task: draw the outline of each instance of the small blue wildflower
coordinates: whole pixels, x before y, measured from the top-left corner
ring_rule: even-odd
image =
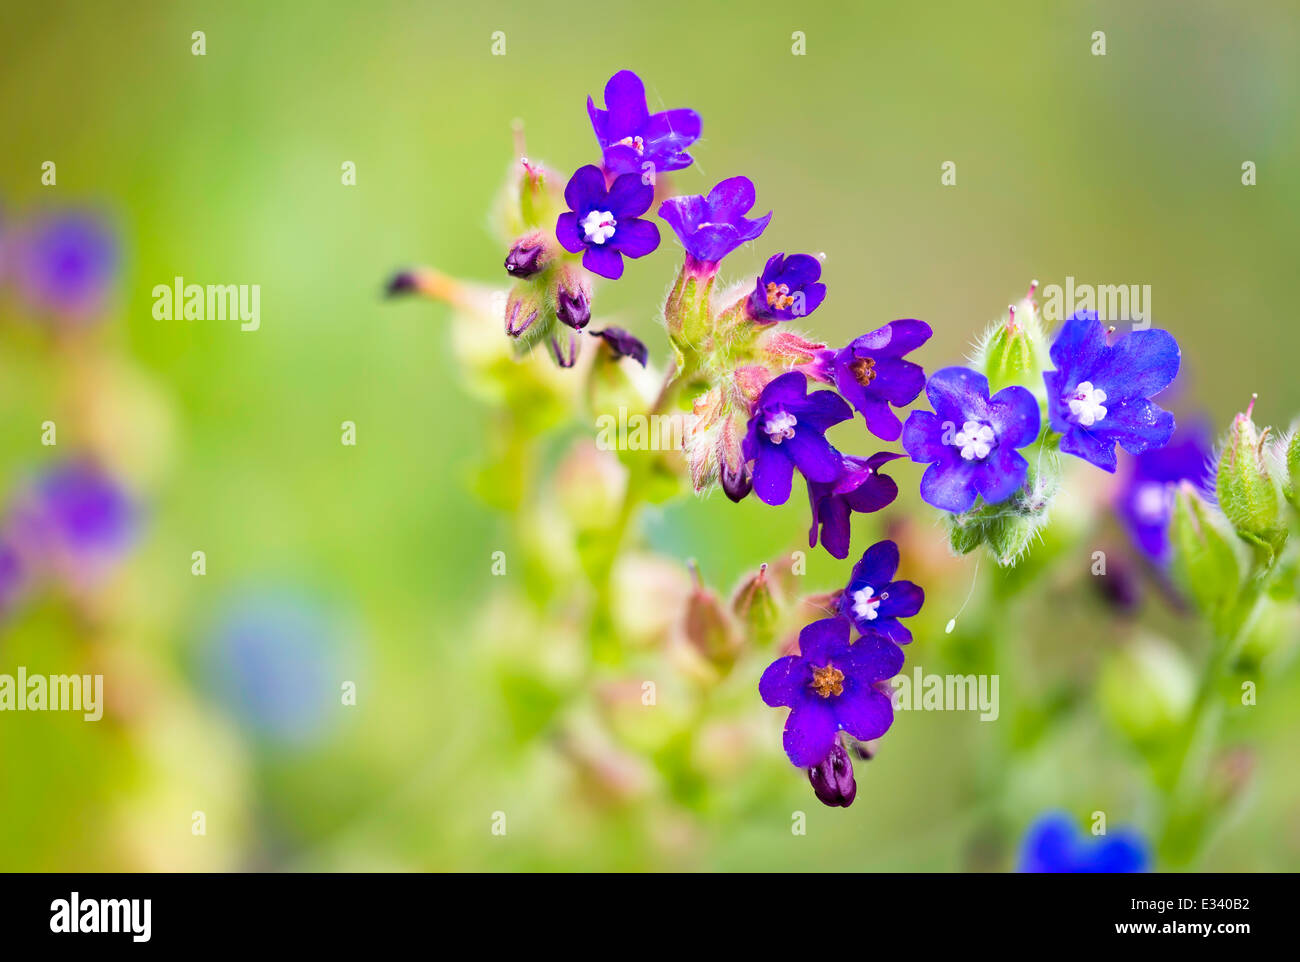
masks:
[[[817,258],[807,254],[795,254],[788,257],[778,252],[768,259],[746,304],[748,317],[762,323],[790,320],[811,314],[825,299],[827,285],[820,283],[821,263]]]
[[[899,490],[895,481],[879,471],[885,464],[903,456],[892,452],[880,452],[868,458],[844,455],[842,476],[834,483],[807,481],[812,517],[812,525],[809,532],[809,547],[817,547],[819,527],[821,543],[832,556],[841,559],[847,558],[850,544],[850,521],[852,512],[869,513],[881,510],[896,499]]]
[[[862,414],[869,430],[881,440],[893,441],[898,439],[903,426],[891,407],[903,407],[912,402],[925,386],[925,373],[920,365],[904,359],[904,355],[923,345],[933,335],[930,326],[921,320],[904,319],[893,321],[855,339],[842,349],[822,351],[807,371],[810,376],[833,384],[845,399]]]
[[[917,615],[924,604],[924,590],[910,581],[893,580],[900,563],[900,554],[896,542],[884,539],[868,548],[853,569],[848,584],[839,597],[840,614],[851,621],[863,635],[880,636],[900,645],[911,643],[912,632],[898,619]]]
[[[911,411],[902,432],[902,445],[916,463],[929,463],[919,487],[922,498],[932,506],[955,513],[970,510],[979,495],[990,505],[1006,500],[1025,484],[1029,463],[1015,450],[1033,443],[1039,434],[1040,418],[1038,402],[1026,388],[1015,385],[1004,388],[990,398],[987,377],[964,367],[947,367],[932,374],[925,390],[934,411]]]
[[[722,181],[712,188],[706,196],[678,196],[662,201],[657,214],[671,226],[690,257],[697,261],[704,272],[716,269],[716,264],[742,244],[754,240],[763,233],[772,217],[771,212],[757,219],[744,217],[754,206],[756,198],[754,185],[747,177],[737,176]]]
[[[767,706],[792,708],[784,729],[783,744],[791,763],[802,769],[820,765],[833,750],[839,730],[864,741],[880,737],[892,726],[893,712],[890,696],[880,690],[880,685],[898,673],[904,660],[900,647],[876,635],[865,636],[850,644],[851,625],[846,618],[836,617],[815,621],[802,629],[799,636],[799,654],[778,658],[765,670],[759,684],[759,693]]]
[[[1167,446],[1142,452],[1133,458],[1115,504],[1116,511],[1138,550],[1153,563],[1162,566],[1168,562],[1170,555],[1168,529],[1172,514],[1175,487],[1179,481],[1187,481],[1199,487],[1209,480],[1212,451],[1209,430],[1203,422],[1185,427],[1179,426]]]
[[[75,323],[84,323],[102,311],[118,262],[117,242],[113,233],[102,220],[92,214],[73,211],[42,216],[16,231],[13,240],[13,280],[21,296],[33,310]]]
[[[1146,871],[1150,862],[1148,846],[1137,832],[1123,829],[1102,836],[1092,837],[1085,834],[1068,815],[1057,811],[1041,815],[1029,829],[1022,846],[1018,871],[1026,873],[1134,873]]]
[[[692,157],[685,150],[699,138],[701,131],[701,118],[694,110],[683,108],[649,114],[644,84],[636,73],[622,69],[611,77],[604,88],[605,110],[597,108],[592,98],[588,97],[588,111],[596,137],[603,154],[605,170],[611,174],[635,173],[639,176],[649,163],[653,172],[667,172],[685,168],[692,163]]]
[[[618,279],[623,273],[623,255],[636,259],[654,251],[660,243],[659,231],[655,223],[639,218],[650,208],[655,190],[633,174],[620,175],[607,190],[602,170],[592,164],[576,170],[565,188],[564,199],[571,209],[557,217],[556,238],[569,253],[583,253],[582,263],[587,270],[609,279]]]
[[[1155,329],[1132,331],[1121,336],[1113,345],[1107,343],[1108,334],[1094,311],[1076,313],[1063,325],[1049,352],[1056,369],[1043,374],[1047,389],[1048,411],[1051,428],[1062,435],[1060,449],[1113,473],[1116,469],[1115,443],[1134,455],[1166,445],[1174,429],[1174,416],[1149,400],[1172,383],[1180,367],[1180,350],[1174,338],[1166,331]]]
[[[823,436],[829,427],[852,418],[852,411],[842,398],[831,391],[817,391],[806,395],[806,378],[799,370],[780,375],[767,384],[754,404],[741,450],[745,460],[754,462],[752,473],[753,490],[761,500],[770,505],[785,504],[791,492],[793,473],[796,466],[808,481],[830,483],[839,479],[843,470],[843,458]]]

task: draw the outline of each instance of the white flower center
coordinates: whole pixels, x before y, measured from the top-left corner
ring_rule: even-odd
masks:
[[[1161,523],[1165,518],[1168,506],[1168,498],[1166,484],[1152,482],[1142,484],[1137,490],[1134,500],[1134,513],[1141,520],[1150,524]]]
[[[638,156],[644,154],[644,139],[640,136],[629,136],[623,138],[616,143],[620,145],[632,147]]]
[[[763,426],[763,431],[774,444],[780,444],[783,440],[791,438],[795,435],[794,427],[797,423],[795,416],[781,409],[776,413],[768,417]]]
[[[1084,381],[1077,386],[1074,393],[1068,400],[1071,418],[1074,422],[1084,427],[1090,427],[1105,418],[1108,409],[1102,404],[1107,398],[1106,391],[1094,387],[1090,381]]]
[[[874,596],[874,588],[869,585],[858,590],[853,593],[853,611],[858,619],[869,621],[875,620],[878,616],[878,610],[883,598]]]
[[[990,426],[970,419],[964,423],[962,430],[954,437],[953,444],[960,449],[961,457],[966,460],[982,460],[988,457],[995,439],[994,431]]]
[[[586,215],[581,224],[585,239],[589,242],[597,244],[603,244],[615,233],[616,221],[610,211],[593,211]]]

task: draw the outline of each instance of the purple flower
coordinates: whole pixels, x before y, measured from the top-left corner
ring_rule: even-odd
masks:
[[[53,468],[38,478],[16,505],[11,531],[22,556],[76,587],[92,584],[123,556],[135,540],[138,527],[138,509],[123,487],[93,462],[78,460]]]
[[[748,313],[753,319],[765,322],[784,321],[811,314],[824,300],[827,286],[819,282],[821,274],[821,263],[817,258],[807,254],[795,254],[787,258],[783,253],[776,253],[768,260],[748,301]]]
[[[790,371],[769,382],[755,403],[742,444],[743,457],[754,462],[752,474],[753,489],[760,499],[770,505],[784,504],[789,498],[795,466],[809,481],[827,483],[838,480],[842,471],[842,457],[826,440],[824,432],[833,425],[852,418],[852,411],[834,391],[820,391],[806,394],[806,378],[800,371]]]
[[[880,636],[900,645],[911,643],[912,632],[898,620],[916,615],[924,604],[924,589],[909,581],[893,581],[900,559],[898,547],[893,541],[885,540],[870,546],[855,566],[839,602],[841,614],[850,620],[865,635]]]
[[[602,338],[607,346],[613,353],[616,359],[624,357],[629,357],[638,362],[642,367],[646,366],[648,359],[648,351],[646,345],[628,331],[618,327],[610,326],[600,331],[588,331],[590,335]]]
[[[739,176],[719,182],[707,195],[679,196],[662,201],[657,214],[671,226],[689,255],[697,261],[713,265],[742,244],[754,240],[762,234],[771,219],[771,212],[755,220],[744,217],[753,207],[756,198],[754,184],[747,177]]]
[[[20,293],[33,309],[54,314],[74,322],[86,321],[101,311],[118,262],[117,244],[114,235],[100,219],[88,213],[73,212],[53,214],[39,219],[19,232],[14,241],[14,279]]]
[[[651,221],[640,219],[653,201],[654,188],[632,174],[619,175],[607,191],[603,172],[593,164],[577,169],[567,185],[564,196],[570,210],[559,216],[556,227],[557,240],[570,253],[583,252],[583,267],[608,279],[618,279],[623,273],[622,255],[637,258],[647,255],[658,247],[660,240],[659,230]]]
[[[908,319],[892,321],[874,331],[860,336],[839,351],[825,351],[812,368],[811,375],[834,384],[845,399],[862,413],[869,430],[883,441],[898,440],[902,426],[890,405],[901,407],[911,403],[926,385],[922,366],[903,359],[904,355],[924,344],[932,336],[932,329],[923,321]]]
[[[856,795],[856,783],[850,756],[842,744],[836,742],[824,760],[808,770],[809,780],[819,801],[830,807],[850,807]]]
[[[991,505],[1010,498],[1026,481],[1028,463],[1015,449],[1032,444],[1038,436],[1040,421],[1038,402],[1026,388],[1014,384],[989,397],[989,384],[984,375],[963,367],[948,367],[933,373],[925,389],[934,411],[912,411],[903,429],[902,444],[915,462],[930,463],[919,486],[923,499],[933,506],[951,512],[964,512],[973,506],[978,495]]]
[[[27,569],[19,549],[10,539],[6,533],[0,533],[0,619],[5,618],[13,609],[28,585]]]
[[[1115,443],[1134,455],[1166,445],[1174,429],[1174,417],[1148,400],[1173,382],[1180,365],[1180,350],[1172,335],[1159,329],[1132,331],[1122,336],[1112,345],[1107,345],[1107,332],[1094,312],[1079,312],[1066,321],[1049,351],[1056,370],[1043,374],[1047,389],[1049,418],[1052,429],[1062,435],[1060,448],[1112,473],[1116,468]]]
[[[837,733],[842,730],[863,741],[881,737],[893,723],[892,700],[876,686],[897,674],[904,661],[901,649],[890,641],[873,635],[865,636],[850,644],[850,624],[845,618],[835,617],[814,622],[804,627],[799,636],[800,654],[779,658],[766,668],[759,683],[759,693],[767,706],[792,708],[784,729],[783,744],[790,761],[799,769],[821,765],[837,744]]]
[[[882,452],[865,459],[853,456],[843,456],[843,472],[840,479],[833,483],[807,482],[813,523],[809,531],[809,547],[816,547],[820,527],[822,544],[833,557],[843,559],[848,556],[850,541],[850,517],[852,512],[867,513],[878,511],[894,501],[898,492],[897,483],[879,472],[883,464],[903,456],[892,452]]]
[[[1150,858],[1147,845],[1137,832],[1121,829],[1103,836],[1093,837],[1085,835],[1068,815],[1054,812],[1040,816],[1030,828],[1023,843],[1018,870],[1024,873],[1134,873],[1146,871]]]
[[[592,98],[588,97],[588,111],[596,137],[603,153],[605,170],[615,174],[640,173],[648,162],[656,173],[688,168],[693,159],[685,150],[700,137],[702,119],[695,111],[684,108],[649,114],[643,82],[633,71],[623,70],[611,76],[604,89],[605,111],[597,108]]]
[[[1174,489],[1177,483],[1186,480],[1199,487],[1209,479],[1212,453],[1209,432],[1205,424],[1199,423],[1185,429],[1180,427],[1166,447],[1144,451],[1132,459],[1128,475],[1116,501],[1116,511],[1138,549],[1155,564],[1164,565],[1169,559],[1168,525],[1172,515]]]

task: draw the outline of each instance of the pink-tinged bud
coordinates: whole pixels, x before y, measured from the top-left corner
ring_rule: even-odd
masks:
[[[563,323],[576,330],[584,329],[591,319],[591,288],[590,283],[584,271],[574,264],[562,264],[556,275],[554,291],[557,317]]]
[[[684,635],[693,648],[707,661],[719,668],[728,669],[734,661],[740,647],[740,641],[730,617],[715,593],[703,584],[697,566],[691,564],[694,586],[687,603],[684,624]]]
[[[815,363],[828,346],[824,343],[812,341],[795,332],[782,329],[774,329],[765,333],[759,342],[759,350],[769,358],[774,365],[780,368],[786,368]]]
[[[747,421],[749,411],[769,382],[776,376],[776,372],[766,367],[757,365],[746,365],[735,369],[733,373],[733,383],[736,393],[745,405],[744,415]]]
[[[544,235],[542,231],[534,231],[517,239],[512,246],[504,262],[505,269],[511,276],[525,278],[533,276],[541,271],[550,259]]]

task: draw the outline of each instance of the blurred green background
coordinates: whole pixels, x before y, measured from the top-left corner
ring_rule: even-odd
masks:
[[[7,869],[743,869],[940,870],[1007,865],[1014,838],[980,839],[970,796],[990,729],[964,713],[902,714],[848,810],[822,810],[779,752],[780,715],[752,698],[744,723],[761,727],[767,794],[745,808],[703,805],[686,818],[652,791],[640,810],[593,813],[558,757],[514,744],[508,709],[470,629],[494,598],[489,555],[512,542],[507,524],[473,499],[464,481],[489,422],[458,380],[443,306],[383,302],[380,286],[395,268],[418,263],[504,286],[501,247],[486,227],[488,207],[512,158],[510,122],[524,120],[530,155],[566,172],[598,159],[584,104],[619,67],[645,77],[652,108],[692,106],[704,116],[704,136],[675,186],[691,194],[740,172],[757,183],[759,211],[776,211],[762,244],[732,256],[723,273],[743,279],[773,250],[824,252],[829,298],[809,327],[834,343],[900,316],[927,319],[937,333],[918,358],[929,368],[959,362],[974,335],[1031,281],[1151,284],[1154,324],[1173,330],[1184,350],[1185,406],[1206,409],[1220,426],[1257,391],[1260,423],[1286,424],[1300,408],[1292,283],[1300,250],[1300,13],[1293,2],[782,4],[711,5],[666,0],[652,4],[253,3],[7,4],[0,14],[0,205],[11,215],[51,206],[104,207],[120,229],[125,259],[112,314],[94,342],[125,365],[114,432],[150,508],[144,538],[114,583],[92,648],[76,617],[52,600],[26,610],[0,633],[0,670],[61,671],[79,661],[105,671],[111,709],[97,726],[54,713],[0,716],[0,867]],[[257,733],[211,693],[203,645],[234,599],[270,589],[309,599],[329,628],[330,676],[358,681],[358,706],[330,710],[319,732],[288,745]],[[1278,871],[1300,866],[1300,774],[1293,764],[1300,689],[1293,670],[1262,695],[1249,732],[1259,756],[1252,799],[1214,841],[1204,868]],[[800,539],[807,509],[800,496],[779,511],[713,499],[672,504],[652,517],[654,543],[727,584]],[[1050,805],[1142,824],[1132,764],[1112,735],[1082,723],[1015,786],[1025,822]],[[39,445],[40,425],[59,402],[61,360],[18,322],[0,350],[0,451],[8,483],[55,453]],[[179,274],[191,283],[261,284],[261,331],[242,334],[235,323],[153,320],[151,289]],[[657,310],[678,254],[668,231],[663,248],[599,290],[598,314],[618,317],[664,356]],[[1034,644],[1088,654],[1113,630],[1084,605],[1066,603]],[[942,666],[925,655],[970,584],[966,566],[909,652],[909,665]],[[809,577],[835,588],[845,567],[820,557]],[[793,809],[808,811],[808,836],[790,835]],[[904,463],[893,474],[913,492],[921,471]],[[43,161],[58,163],[58,187],[40,186]],[[957,187],[940,186],[940,164],[957,163]],[[343,420],[357,423],[357,446],[338,443]],[[74,444],[85,425],[60,424],[60,444]],[[208,575],[191,576],[192,551],[206,551]],[[511,817],[505,838],[489,831],[496,810]],[[1107,56],[1089,54],[1094,30],[1106,31]],[[1245,160],[1257,163],[1258,186],[1240,184]],[[357,186],[340,184],[342,162],[356,163]],[[505,31],[507,55],[491,56],[492,32]],[[206,32],[206,56],[190,54],[194,30]],[[806,56],[791,55],[792,32],[805,32]],[[206,813],[206,835],[191,834],[192,812]]]

